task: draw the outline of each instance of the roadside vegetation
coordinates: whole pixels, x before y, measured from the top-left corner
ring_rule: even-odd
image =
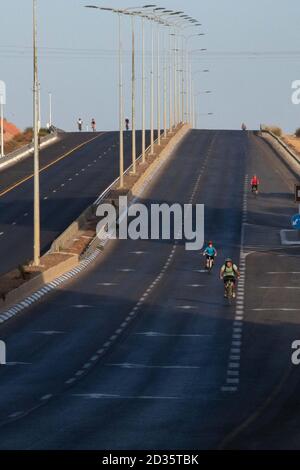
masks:
[[[300,128],[297,128],[295,132],[295,136],[298,138],[300,138]]]
[[[283,134],[283,132],[281,128],[277,126],[265,126],[265,129],[271,132],[278,137],[281,137]]]
[[[24,146],[28,145],[32,142],[33,138],[33,129],[31,128],[26,128],[23,132],[15,136],[15,137],[5,144],[5,153],[6,155]],[[48,130],[43,128],[44,129],[41,129],[39,134],[41,138],[42,137],[49,134]]]

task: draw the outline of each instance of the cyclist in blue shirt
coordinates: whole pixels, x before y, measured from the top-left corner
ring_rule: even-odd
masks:
[[[215,247],[213,246],[213,242],[211,241],[209,241],[207,246],[203,253],[203,256],[206,256],[206,263],[205,267],[207,270],[213,266],[215,258],[217,255],[217,251]]]

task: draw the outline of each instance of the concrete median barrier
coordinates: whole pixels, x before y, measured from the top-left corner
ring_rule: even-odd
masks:
[[[39,273],[33,278],[24,283],[19,287],[8,292],[5,297],[0,300],[0,313],[15,304],[21,301],[26,297],[30,296],[34,292],[41,288],[41,287],[67,272],[77,266],[79,261],[79,256],[73,255],[53,266],[43,272]]]

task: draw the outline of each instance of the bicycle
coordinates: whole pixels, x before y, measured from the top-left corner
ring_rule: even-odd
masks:
[[[258,186],[256,185],[252,185],[252,189],[251,190],[255,197],[257,197],[258,193]]]
[[[214,264],[214,257],[212,256],[207,256],[206,259],[206,267],[205,265],[207,272],[208,270],[208,274],[210,274],[213,268]]]
[[[235,287],[234,280],[232,279],[227,279],[225,283],[225,296],[228,300],[228,301],[230,305],[235,298]]]

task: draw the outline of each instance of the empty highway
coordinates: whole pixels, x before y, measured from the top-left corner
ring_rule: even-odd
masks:
[[[277,449],[300,448],[300,437],[297,426],[300,416],[298,393],[300,370],[291,365],[291,343],[300,337],[299,249],[281,247],[279,229],[289,227],[289,219],[295,210],[292,193],[295,176],[262,139],[253,133],[233,131],[190,131],[143,196],[143,202],[192,203],[205,204],[205,238],[213,240],[218,250],[216,266],[210,277],[203,269],[202,253],[185,250],[184,244],[174,241],[113,241],[83,274],[65,284],[26,311],[0,327],[0,335],[7,345],[7,365],[0,368],[0,449],[11,449]],[[92,200],[96,191],[114,177],[114,166],[107,163],[114,156],[116,136],[112,134],[100,137],[79,152],[78,158],[65,159],[41,174],[43,191],[43,242],[45,247],[65,222]],[[31,210],[29,182],[2,197],[1,226],[8,226]],[[228,306],[223,297],[223,286],[217,274],[222,263],[229,255],[240,266],[241,276],[236,304]],[[255,172],[261,179],[261,191],[256,199],[249,191],[249,179]],[[18,238],[11,229],[9,237],[1,239],[2,254],[16,247]],[[20,224],[29,247],[31,229],[22,218]],[[17,201],[19,209],[12,208]]]
[[[118,176],[119,170],[118,132],[106,132],[101,133],[63,133],[60,141],[41,151],[41,166],[40,179],[41,201],[41,247],[43,252],[50,246],[51,242],[67,228]],[[31,157],[4,171],[0,172],[0,249],[1,263],[0,272],[4,273],[31,259],[33,255],[32,241],[33,233],[33,158]],[[125,169],[131,165],[131,133],[127,132],[125,136]],[[137,145],[137,154],[141,154],[141,144]],[[139,143],[140,133],[136,134]]]

